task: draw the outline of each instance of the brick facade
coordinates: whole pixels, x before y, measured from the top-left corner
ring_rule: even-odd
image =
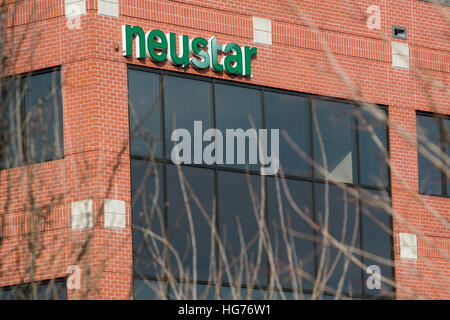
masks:
[[[260,85],[353,100],[356,96],[337,74],[326,56],[323,39],[337,63],[370,102],[387,105],[389,109],[391,169],[393,207],[397,215],[394,221],[395,279],[398,285],[397,298],[418,298],[449,299],[448,282],[450,278],[450,231],[425,206],[430,207],[444,219],[450,221],[450,198],[418,195],[418,178],[415,109],[450,115],[450,36],[443,15],[450,17],[450,7],[440,6],[441,13],[429,3],[417,0],[306,1],[170,0],[119,0],[119,18],[98,14],[97,0],[86,0],[86,14],[79,17],[80,29],[68,29],[63,0],[10,1],[9,7],[16,6],[15,19],[9,19],[8,34],[15,43],[23,42],[10,61],[14,67],[9,74],[21,73],[59,65],[62,69],[63,99],[64,159],[40,164],[0,171],[0,222],[4,227],[3,243],[0,248],[0,286],[19,283],[32,260],[29,248],[23,245],[30,232],[30,213],[27,200],[32,192],[35,205],[42,209],[51,208],[41,224],[42,252],[37,258],[36,279],[45,279],[66,276],[68,265],[77,264],[85,272],[88,267],[97,284],[88,298],[125,299],[130,297],[132,261],[130,173],[127,74],[128,63],[239,81]],[[253,78],[242,78],[206,71],[176,68],[167,62],[156,65],[148,59],[140,61],[122,56],[121,24],[140,25],[145,31],[157,28],[163,31],[207,38],[215,35],[222,44],[228,41],[258,48],[258,55],[252,64]],[[410,51],[410,69],[393,68],[391,50],[392,24],[407,27],[408,40],[394,40],[408,43]],[[70,203],[93,198],[94,229],[73,231],[70,222]],[[104,228],[102,211],[103,199],[125,200],[127,216],[125,230]],[[270,19],[272,26],[272,46],[253,44],[252,16]],[[422,233],[418,238],[418,260],[400,259],[399,232]],[[377,4],[381,10],[381,29],[368,29],[366,7]],[[77,257],[82,250],[83,239],[91,235],[90,254],[78,262]],[[307,15],[318,29],[313,28],[299,16],[298,8]],[[69,299],[82,297],[78,290],[68,290]],[[33,178],[32,190],[26,184]],[[406,132],[410,141],[400,132]]]

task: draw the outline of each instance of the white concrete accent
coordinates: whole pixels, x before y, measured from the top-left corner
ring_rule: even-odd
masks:
[[[404,233],[400,233],[399,235],[400,239],[400,256],[401,258],[412,259],[417,259],[417,238],[415,234]]]
[[[271,20],[257,17],[252,17],[253,19],[253,24],[254,42],[257,43],[268,45],[272,45],[272,35]]]
[[[64,0],[65,10],[65,15],[67,18],[71,18],[86,14],[86,0]]]
[[[124,201],[116,200],[104,199],[104,224],[105,228],[125,228],[126,220],[126,206]]]
[[[72,202],[71,207],[71,221],[72,229],[74,230],[87,228],[91,228],[93,224],[93,212],[92,208],[93,200],[84,200],[82,201]]]
[[[103,15],[114,17],[118,17],[119,15],[119,1],[117,0],[98,0],[98,14]]]
[[[392,65],[395,67],[404,68],[409,69],[409,48],[407,43],[397,42],[391,42],[392,50]]]

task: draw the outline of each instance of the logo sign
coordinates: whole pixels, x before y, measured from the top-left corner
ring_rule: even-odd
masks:
[[[215,35],[208,40],[201,37],[191,39],[186,35],[181,35],[177,36],[174,32],[165,34],[161,31],[157,29],[152,30],[145,33],[140,26],[122,25],[123,56],[133,56],[133,40],[136,44],[136,58],[141,59],[149,58],[155,62],[161,62],[168,60],[176,66],[185,67],[191,66],[197,69],[203,69],[210,68],[217,72],[225,72],[229,74],[252,77],[251,66],[252,59],[257,55],[257,48],[245,46],[242,47],[234,43],[228,43],[224,45],[219,44]]]

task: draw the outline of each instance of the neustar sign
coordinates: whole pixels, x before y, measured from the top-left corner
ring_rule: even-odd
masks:
[[[234,43],[229,43],[224,45],[218,44],[215,35],[208,40],[201,37],[191,39],[186,35],[181,35],[177,37],[175,33],[169,33],[165,34],[161,31],[157,29],[145,33],[141,27],[138,26],[122,25],[123,53],[124,56],[132,56],[133,41],[137,36],[136,43],[136,58],[141,59],[150,58],[155,62],[161,62],[167,59],[175,65],[183,67],[187,67],[189,64],[198,69],[204,69],[209,67],[215,71],[220,72],[224,71],[230,74],[246,76],[251,77],[251,65],[252,59],[257,53],[257,48],[242,47]],[[222,55],[220,61],[218,55]],[[189,54],[193,55],[192,59]]]

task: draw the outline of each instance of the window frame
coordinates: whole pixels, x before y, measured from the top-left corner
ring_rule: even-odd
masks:
[[[419,127],[417,125],[418,117],[427,117],[435,119],[439,122],[439,133],[441,157],[440,161],[444,162],[443,156],[446,152],[445,147],[446,149],[445,143],[446,143],[444,135],[444,120],[450,121],[450,115],[435,113],[426,111],[416,110],[416,134]],[[447,190],[447,182],[446,180],[450,178],[446,176],[445,172],[438,168],[441,178],[441,194],[439,195],[420,191],[419,166],[419,157],[420,153],[417,147],[417,159],[418,189],[418,193],[421,195],[431,196],[443,198],[450,198],[450,190]],[[417,143],[419,142],[416,137]],[[450,141],[446,142],[450,144]]]
[[[319,95],[253,84],[201,75],[185,73],[169,70],[131,64],[127,64],[127,70],[135,70],[160,74],[160,91],[159,95],[161,110],[160,118],[162,134],[161,138],[162,148],[162,158],[149,159],[149,157],[137,156],[130,153],[130,160],[153,161],[163,166],[162,186],[163,203],[167,203],[167,179],[166,164],[173,164],[171,160],[166,158],[166,137],[164,99],[164,76],[172,76],[207,82],[211,82],[211,106],[212,126],[216,129],[216,117],[215,84],[221,84],[259,90],[261,97],[260,101],[261,129],[266,129],[264,97],[265,91],[302,97],[308,99],[309,127],[309,143],[310,157],[314,159],[312,115],[314,99],[318,100],[348,104],[352,106],[354,115],[356,151],[356,172],[357,178],[352,183],[344,182],[339,183],[357,190],[364,189],[387,192],[392,204],[391,177],[391,168],[386,164],[387,172],[386,187],[360,184],[361,179],[360,168],[358,112],[355,110],[364,104],[360,101],[354,101],[346,99]],[[253,171],[219,165],[193,164],[182,164],[181,166],[202,168],[214,170],[216,205],[216,226],[219,233],[220,228],[218,224],[220,215],[219,208],[218,171],[241,173],[260,176],[259,171]],[[315,176],[315,170],[311,167],[311,173],[309,177],[288,175],[283,175],[284,179],[310,182],[312,187],[313,218],[316,219],[315,199],[315,184],[325,184],[325,179],[320,179]],[[361,284],[362,288],[361,295],[351,295],[355,298],[370,299],[382,299],[386,297],[365,295],[365,281],[364,274],[361,269]],[[362,248],[363,239],[361,223],[362,219],[362,212],[361,199],[359,199],[359,208],[357,213],[359,217],[359,238],[360,248]],[[159,277],[153,276],[143,278],[136,274],[133,266],[133,280],[168,281]],[[388,157],[390,157],[390,142],[389,127],[385,124],[386,150]],[[389,119],[388,105],[374,104],[385,112]],[[394,257],[393,234],[390,238],[391,248],[391,261]],[[164,216],[166,229],[168,221],[167,206],[164,206]],[[390,215],[388,228],[393,231],[393,217]],[[195,285],[216,285],[202,281],[197,281]],[[266,202],[265,208],[266,222],[268,224],[268,207]],[[254,289],[268,289],[264,286],[252,285]],[[175,279],[181,283],[193,283],[184,279]],[[395,299],[397,289],[393,288],[391,298]],[[395,269],[392,265],[392,280],[395,281]],[[167,297],[170,297],[170,286],[166,284],[167,290]],[[228,286],[231,284],[220,282],[221,287]],[[267,180],[264,185],[264,189],[267,194]],[[242,284],[241,289],[247,288],[246,284]],[[284,292],[291,292],[291,289],[283,289]],[[307,290],[303,290],[304,294],[312,293]],[[128,140],[131,147],[131,133]],[[336,184],[332,181],[327,182],[331,185]],[[360,258],[362,263],[364,258],[362,254]],[[130,103],[128,103],[128,110],[130,113]],[[317,277],[317,262],[315,266]],[[312,230],[315,237],[316,231]],[[130,173],[132,168],[130,161]],[[136,232],[132,228],[132,233]],[[323,294],[333,294],[328,292]],[[129,131],[131,132],[131,125]]]
[[[52,161],[61,160],[65,158],[64,149],[64,127],[63,114],[62,79],[62,69],[60,65],[51,67],[14,75],[6,77],[7,80],[12,79],[17,82],[21,96],[21,100],[22,100],[18,109],[20,113],[20,128],[18,128],[22,134],[22,142],[20,147],[23,157],[23,162],[18,164],[19,165],[7,168],[0,165],[0,170],[8,170],[13,168],[22,167],[30,165],[44,163]],[[59,72],[60,79],[61,99],[60,122],[61,148],[61,157],[57,157],[50,159],[46,159],[42,161],[36,161],[34,162],[29,160],[27,154],[27,125],[25,121],[26,117],[26,91],[25,84],[27,80],[34,76],[54,72]]]
[[[30,290],[33,285],[37,285],[38,287],[42,285],[46,285],[60,283],[64,283],[66,300],[67,300],[68,293],[67,284],[67,278],[65,277],[61,277],[59,278],[47,279],[38,281],[30,282],[26,282],[0,287],[0,292],[8,291],[10,290],[14,290],[19,287],[24,290],[25,294],[25,299],[12,299],[15,300],[47,300],[45,299],[33,299],[32,295],[30,292]],[[60,300],[58,299],[51,299],[54,300]]]

